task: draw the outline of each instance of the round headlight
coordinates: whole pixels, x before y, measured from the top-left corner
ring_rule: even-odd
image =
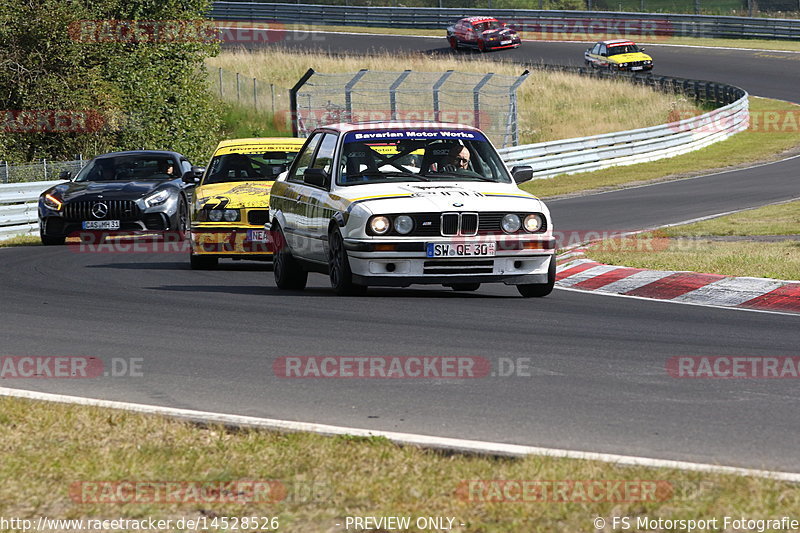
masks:
[[[239,211],[235,209],[227,209],[225,210],[224,211],[224,219],[229,222],[233,222],[238,220],[239,218]]]
[[[530,214],[525,217],[523,226],[525,230],[532,233],[540,230],[543,224],[543,221],[541,215],[535,214]]]
[[[394,223],[395,230],[400,234],[405,235],[411,232],[414,226],[413,219],[409,216],[405,215],[401,215],[395,218]]]
[[[214,209],[209,211],[208,216],[209,220],[210,220],[214,222],[218,222],[222,220],[223,215],[223,211],[221,210]]]
[[[376,216],[371,219],[370,224],[370,228],[372,232],[378,235],[382,235],[387,233],[390,228],[390,222],[387,216]]]
[[[521,222],[519,217],[515,214],[508,214],[503,217],[501,224],[501,228],[507,233],[514,233],[518,231],[521,226]]]

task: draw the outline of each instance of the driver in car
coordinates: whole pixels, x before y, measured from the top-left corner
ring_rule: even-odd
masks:
[[[466,170],[469,168],[470,160],[470,153],[467,147],[462,145],[454,145],[448,153],[447,163],[443,166],[443,171],[448,172],[455,172],[459,170]]]

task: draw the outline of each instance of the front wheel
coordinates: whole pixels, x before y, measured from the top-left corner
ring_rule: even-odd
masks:
[[[517,285],[518,292],[525,298],[534,297],[541,297],[546,296],[551,293],[554,287],[556,276],[556,261],[555,256],[552,255],[548,272],[548,280],[546,283],[538,284]]]
[[[273,259],[273,273],[277,288],[283,290],[301,290],[305,289],[307,282],[308,274],[294,258],[288,248],[285,237],[281,228],[275,223],[278,229],[273,232],[273,240],[275,248]]]
[[[364,294],[366,290],[366,286],[357,285],[352,282],[352,273],[342,237],[340,231],[335,228],[329,233],[329,246],[328,261],[330,282],[335,294],[343,296]]]
[[[483,40],[479,40],[478,43],[478,50],[482,53],[486,52],[486,45],[484,41]]]
[[[64,245],[66,240],[66,236],[53,236],[47,235],[40,231],[40,238],[43,245],[48,246]]]
[[[458,50],[458,42],[456,38],[451,36],[448,40],[451,50]]]

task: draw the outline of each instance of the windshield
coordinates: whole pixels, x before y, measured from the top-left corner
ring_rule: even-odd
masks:
[[[94,181],[124,181],[147,180],[172,180],[180,177],[180,168],[175,158],[166,155],[131,155],[99,158],[95,159],[82,169],[76,177],[75,182]]]
[[[483,32],[489,30],[500,29],[504,26],[498,21],[488,21],[477,23],[473,25],[474,29],[479,32]]]
[[[257,153],[231,153],[215,156],[212,160],[202,184],[244,181],[274,181],[280,174],[286,170],[296,156],[296,152],[282,151],[261,151]]]
[[[488,181],[507,183],[512,182],[504,164],[495,150],[481,133],[467,130],[393,130],[369,132],[351,132],[345,136],[337,184],[348,185],[376,182],[399,181]]]
[[[621,45],[608,46],[608,55],[616,55],[621,54],[636,53],[640,52],[638,46],[634,44],[625,44]]]

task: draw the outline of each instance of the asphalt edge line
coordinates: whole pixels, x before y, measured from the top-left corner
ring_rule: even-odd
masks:
[[[398,445],[410,445],[461,453],[472,453],[523,458],[530,455],[606,462],[618,465],[669,468],[691,471],[758,477],[791,482],[800,482],[800,473],[774,471],[652,458],[510,444],[357,428],[236,415],[89,398],[0,387],[0,396],[11,397],[122,410],[144,414],[159,415],[189,421],[277,431],[308,432],[329,436],[347,435],[366,437],[384,437]]]

